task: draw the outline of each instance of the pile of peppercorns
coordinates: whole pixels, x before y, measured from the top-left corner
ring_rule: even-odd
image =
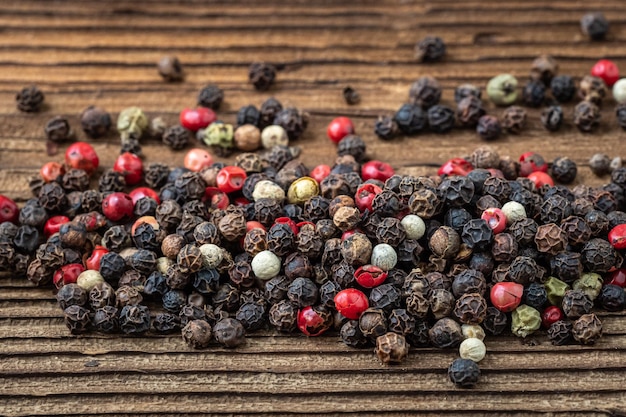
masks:
[[[513,334],[524,338],[543,328],[554,345],[595,343],[602,333],[602,324],[592,308],[619,311],[626,307],[626,269],[622,263],[626,242],[626,168],[602,154],[591,158],[592,169],[599,174],[611,173],[611,182],[603,187],[564,187],[576,179],[577,165],[563,156],[550,163],[531,151],[514,160],[485,145],[466,157],[449,159],[434,176],[400,176],[384,161],[366,161],[366,147],[349,118],[339,116],[328,125],[327,135],[338,147],[334,165],[320,165],[310,170],[297,159],[298,150],[287,146],[307,128],[307,115],[270,97],[260,107],[244,106],[237,114],[236,128],[216,118],[225,93],[213,84],[199,91],[198,108],[181,111],[180,124],[168,127],[160,118],[149,120],[137,106],[122,110],[117,121],[122,151],[113,168],[100,173],[98,156],[89,144],[77,141],[67,148],[64,163],[48,162],[29,185],[35,196],[20,209],[7,196],[0,196],[0,269],[20,274],[39,286],[52,282],[67,325],[73,335],[91,331],[130,334],[181,332],[185,343],[194,348],[207,348],[213,339],[227,348],[245,344],[245,334],[267,328],[316,336],[334,328],[346,345],[358,348],[374,347],[382,363],[402,362],[412,347],[459,348],[460,356],[448,369],[449,378],[460,387],[472,387],[481,375],[477,364],[486,356],[485,335]],[[483,110],[480,89],[468,84],[455,89],[456,111],[438,104],[442,91],[435,79],[423,77],[410,88],[410,104],[403,105],[393,118],[381,117],[374,127],[379,137],[390,140],[398,130],[410,136],[427,128],[445,134],[457,124],[474,127],[484,139],[495,139],[503,129],[517,134],[525,124],[526,110],[516,106],[507,107],[500,121]],[[558,102],[570,101],[577,91],[571,77],[556,76],[557,64],[545,55],[534,62],[529,83],[523,89],[524,104],[535,107],[544,103],[547,84]],[[188,146],[192,132],[218,156],[241,150],[233,166],[214,161],[211,153],[199,148],[188,151],[183,167],[172,168],[160,163],[142,165],[140,139],[151,135],[176,150]],[[577,106],[575,123],[585,131],[597,121],[593,108],[604,96],[613,68],[605,62],[599,78],[583,78],[579,89],[585,101]],[[90,138],[101,137],[111,128],[111,116],[101,108],[89,107],[81,115],[81,127]],[[515,103],[517,80],[508,74],[490,80],[486,92],[496,105]],[[276,77],[275,66],[259,63],[250,66],[249,81],[259,90],[267,90]],[[440,38],[428,37],[415,48],[419,60],[434,61],[445,55],[445,45]],[[74,137],[67,120],[58,117],[49,121],[44,130],[50,142],[66,141]],[[159,62],[159,73],[170,82],[185,78],[179,60],[168,56]],[[44,96],[32,87],[18,94],[18,107],[26,112],[38,109]],[[557,130],[564,116],[559,106],[550,106],[541,117],[548,130]],[[601,18],[583,18],[584,30],[593,38],[600,38]],[[343,93],[348,102],[358,103],[358,93],[347,87]],[[99,172],[98,189],[89,189],[91,176]],[[251,153],[263,147],[264,154]]]

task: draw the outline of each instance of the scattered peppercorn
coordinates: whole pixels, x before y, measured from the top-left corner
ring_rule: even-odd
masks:
[[[434,36],[427,36],[416,44],[415,51],[415,57],[418,61],[423,62],[430,62],[439,61],[445,55],[446,51],[446,45],[440,37]]]
[[[583,34],[588,35],[590,39],[595,41],[604,39],[609,29],[609,24],[605,17],[603,13],[599,12],[592,12],[586,14],[581,18],[580,23]]]
[[[183,70],[182,65],[178,58],[174,56],[165,56],[160,59],[157,65],[158,72],[165,81],[172,82],[176,82],[184,80],[184,74]]]
[[[562,125],[563,121],[563,111],[561,106],[550,106],[544,109],[541,114],[541,121],[543,125],[547,130],[551,131],[555,131],[559,130]]]
[[[19,111],[26,112],[36,112],[40,111],[43,105],[44,99],[44,95],[40,89],[36,86],[33,85],[29,87],[25,87],[16,95],[17,107]]]
[[[248,72],[249,83],[252,83],[256,90],[261,91],[265,91],[269,89],[274,82],[276,77],[276,67],[270,64],[262,62],[257,62],[250,65]]]
[[[361,99],[360,94],[355,89],[350,86],[346,86],[342,91],[342,95],[345,101],[348,105],[354,105],[359,103]]]

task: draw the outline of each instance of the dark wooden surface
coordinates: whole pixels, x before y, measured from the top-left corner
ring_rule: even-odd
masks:
[[[115,115],[126,106],[137,105],[174,123],[181,108],[194,105],[198,89],[208,82],[220,84],[227,96],[219,117],[231,122],[240,105],[258,104],[271,95],[311,113],[311,124],[300,143],[305,164],[332,163],[334,149],[324,135],[327,122],[336,115],[351,115],[373,158],[387,160],[402,173],[427,174],[448,158],[465,154],[482,143],[472,131],[456,130],[448,135],[427,134],[383,143],[371,133],[376,115],[394,112],[406,99],[410,83],[420,75],[435,75],[444,86],[443,102],[453,104],[453,88],[464,81],[483,85],[494,74],[507,71],[525,80],[533,57],[545,52],[558,58],[562,72],[581,78],[599,57],[612,57],[626,71],[626,3],[619,1],[396,1],[328,2],[223,2],[54,2],[40,1],[0,2],[0,191],[20,201],[29,197],[26,181],[50,158],[46,154],[42,127],[52,115],[66,115],[78,131],[77,113],[90,104],[100,105]],[[626,414],[626,315],[602,313],[605,335],[595,346],[552,347],[541,334],[532,346],[512,337],[486,339],[489,354],[481,364],[483,378],[473,391],[458,390],[447,380],[445,369],[458,353],[452,350],[415,349],[401,366],[383,367],[369,350],[349,350],[334,336],[313,339],[269,333],[252,335],[245,347],[230,352],[217,347],[191,352],[178,337],[109,338],[98,335],[70,337],[49,289],[32,288],[23,278],[0,278],[0,415],[105,415],[244,414],[375,414],[435,416],[609,416]],[[580,134],[571,123],[572,106],[566,106],[567,124],[559,133],[549,134],[540,127],[538,110],[529,111],[529,127],[521,135],[507,135],[492,145],[503,155],[517,156],[527,150],[539,151],[548,159],[567,154],[581,165],[578,181],[597,185],[609,180],[592,176],[585,163],[594,151],[625,156],[624,135],[615,122],[611,99],[603,107],[601,128],[595,135]],[[282,65],[276,86],[268,93],[257,93],[246,83],[248,64],[258,59]],[[421,65],[413,62],[413,44],[427,34],[441,35],[448,44],[448,55],[443,63]],[[591,43],[580,33],[578,18],[591,7],[604,11],[612,24],[608,41]],[[37,114],[18,113],[13,96],[21,87],[35,83],[46,93],[46,110]],[[182,60],[188,77],[183,84],[164,84],[156,74],[155,63],[164,54],[175,54]],[[159,143],[144,143],[147,160],[181,164],[184,153],[172,153]],[[120,143],[113,134],[94,142],[103,166],[111,166]],[[363,95],[359,106],[346,106],[340,92],[348,84]]]

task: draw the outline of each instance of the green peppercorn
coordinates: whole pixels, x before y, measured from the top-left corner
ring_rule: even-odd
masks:
[[[303,204],[312,197],[318,195],[320,191],[318,183],[311,177],[306,176],[297,179],[290,185],[287,194],[287,199],[290,204]]]
[[[592,301],[596,299],[599,295],[602,289],[603,282],[603,278],[599,274],[591,272],[586,272],[581,275],[579,279],[575,280],[572,286],[574,290],[579,290],[586,294]]]
[[[234,130],[233,125],[219,122],[214,122],[207,127],[204,131],[204,135],[201,140],[208,146],[217,146],[217,147],[229,149],[234,147]]]
[[[554,277],[549,277],[544,283],[548,295],[548,299],[551,304],[559,306],[562,304],[562,300],[565,293],[570,288],[568,284]]]
[[[513,76],[509,74],[500,74],[489,81],[486,88],[487,94],[491,101],[495,104],[501,106],[507,106],[513,104],[517,98],[517,92],[516,90],[518,83],[517,79]]]
[[[137,107],[129,107],[124,109],[119,113],[117,121],[117,129],[122,137],[122,141],[131,136],[139,139],[147,129],[149,125],[148,119],[142,110]]]
[[[524,338],[531,334],[535,331],[538,330],[541,325],[541,314],[535,309],[527,305],[522,304],[515,309],[512,313],[512,318],[511,329],[513,334]]]

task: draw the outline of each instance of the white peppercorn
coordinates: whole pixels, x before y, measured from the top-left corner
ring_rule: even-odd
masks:
[[[288,146],[289,141],[288,136],[286,130],[282,126],[276,125],[271,125],[264,128],[261,134],[261,142],[264,149],[270,149],[277,145],[284,146]]]
[[[253,259],[251,263],[251,266],[254,273],[258,278],[264,280],[268,280],[278,275],[280,271],[281,265],[281,259],[269,250],[265,250],[258,253]]]
[[[223,259],[223,255],[222,248],[214,244],[204,244],[199,247],[203,260],[203,265],[207,268],[217,268]]]
[[[622,78],[617,81],[613,86],[612,92],[615,100],[618,103],[625,103],[626,101],[626,78]]]
[[[382,243],[377,245],[372,249],[371,262],[372,265],[380,267],[384,271],[388,271],[393,268],[394,268],[397,263],[397,254],[393,247],[388,244]]]
[[[465,359],[469,359],[475,362],[479,362],[485,357],[486,353],[486,347],[482,340],[475,338],[467,338],[460,344],[459,351],[461,358]]]
[[[478,325],[467,324],[463,324],[461,327],[463,335],[465,339],[474,338],[478,339],[482,341],[485,337],[485,333],[482,327]]]
[[[285,197],[285,191],[277,184],[271,181],[267,180],[261,180],[256,184],[252,193],[253,200],[257,201],[256,200],[264,198],[283,200]]]
[[[165,275],[168,269],[174,262],[173,260],[166,257],[159,257],[161,258],[157,258],[156,267],[157,271]]]
[[[426,231],[426,227],[425,223],[419,215],[409,214],[404,217],[401,221],[401,223],[404,228],[406,233],[407,239],[417,240],[421,239],[424,235]]]
[[[104,282],[104,278],[102,276],[98,271],[92,270],[86,270],[79,275],[76,282],[78,285],[86,291],[90,291],[93,288],[98,284]]]
[[[517,202],[513,201],[509,201],[503,205],[501,209],[505,216],[508,224],[509,225],[515,222],[515,221],[523,219],[527,217],[526,211],[523,205]]]

